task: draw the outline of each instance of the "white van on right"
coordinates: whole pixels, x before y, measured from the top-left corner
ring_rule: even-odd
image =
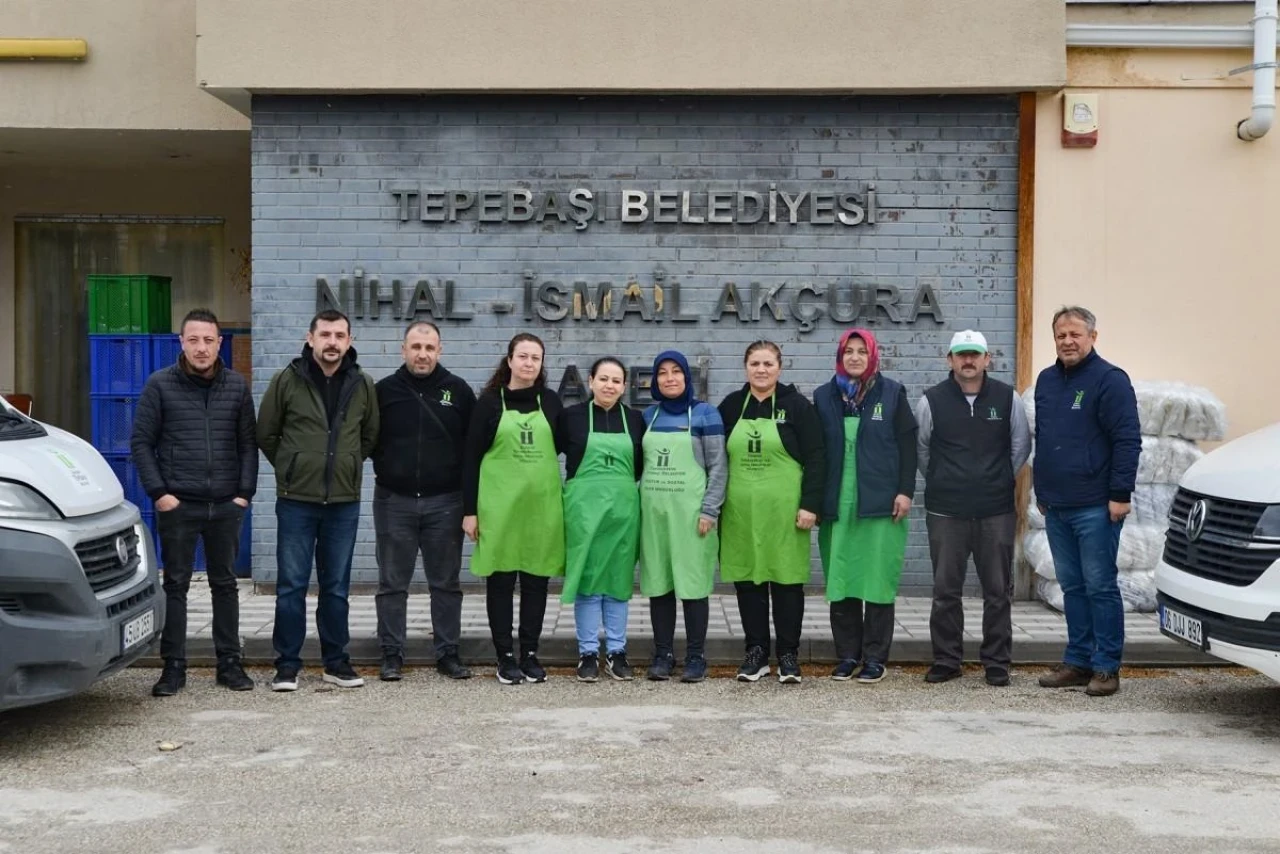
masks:
[[[1164,551],[1156,572],[1158,612],[1162,632],[1214,656],[1258,671],[1280,683],[1280,422],[1220,446],[1193,465],[1182,478],[1172,507]]]

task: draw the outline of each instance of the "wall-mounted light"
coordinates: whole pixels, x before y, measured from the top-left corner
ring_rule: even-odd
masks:
[[[0,61],[82,61],[87,58],[87,41],[83,39],[2,38],[0,38]]]

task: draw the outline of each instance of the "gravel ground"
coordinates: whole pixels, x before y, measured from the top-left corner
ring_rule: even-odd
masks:
[[[65,702],[0,715],[0,853],[9,854],[92,851],[143,854],[251,852],[493,852],[499,854],[926,852],[1280,852],[1280,687],[1246,670],[1129,671],[1117,696],[1104,699],[1036,687],[1037,670],[1017,671],[1011,688],[990,689],[975,669],[958,682],[926,687],[917,668],[891,669],[889,679],[872,687],[808,677],[802,685],[738,684],[723,670],[703,685],[649,682],[578,684],[567,671],[554,671],[548,684],[503,688],[490,676],[456,684],[421,669],[397,685],[372,681],[362,689],[332,689],[309,670],[297,694],[233,693],[212,685],[212,671],[192,670],[186,691],[163,701],[148,696],[157,671],[135,668]]]

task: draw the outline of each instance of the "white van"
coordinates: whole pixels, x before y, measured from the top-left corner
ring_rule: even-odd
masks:
[[[1161,632],[1225,660],[1256,670],[1280,682],[1280,426],[1279,422],[1221,446],[1197,462],[1184,474],[1172,508],[1164,552],[1156,573]]]
[[[151,538],[135,505],[124,500],[122,488],[112,469],[93,447],[72,434],[24,416],[0,396],[0,711],[66,697],[129,665],[147,650],[163,625],[165,607]]]

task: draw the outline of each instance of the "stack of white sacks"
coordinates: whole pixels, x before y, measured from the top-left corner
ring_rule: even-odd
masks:
[[[1123,525],[1118,555],[1119,585],[1126,611],[1150,612],[1156,609],[1155,569],[1163,550],[1169,512],[1182,474],[1204,453],[1195,445],[1196,441],[1222,441],[1226,432],[1225,405],[1208,390],[1176,382],[1135,382],[1142,436],[1142,451],[1131,514]],[[1035,571],[1038,597],[1059,611],[1063,610],[1063,593],[1058,584],[1043,517],[1037,509],[1035,493],[1031,490],[1028,511],[1028,529],[1022,540],[1023,557]],[[1022,395],[1028,416],[1034,426],[1034,387]]]

